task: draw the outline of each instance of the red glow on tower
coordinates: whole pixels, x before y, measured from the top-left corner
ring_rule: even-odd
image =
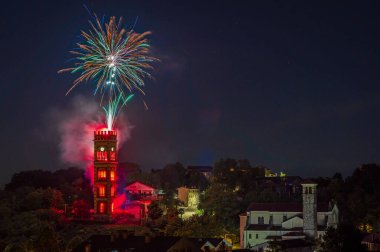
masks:
[[[94,218],[101,220],[110,221],[112,218],[112,214],[114,206],[114,201],[116,189],[115,177],[117,164],[116,148],[117,146],[117,133],[113,130],[96,130],[94,133],[94,174],[97,176],[94,176],[94,207],[95,211]]]

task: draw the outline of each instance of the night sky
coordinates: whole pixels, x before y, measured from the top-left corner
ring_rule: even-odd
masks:
[[[152,30],[150,38],[154,55],[162,60],[153,73],[155,79],[146,81],[146,101],[150,108],[147,112],[139,100],[132,101],[126,112],[129,121],[134,127],[120,154],[121,160],[136,162],[145,169],[162,168],[165,164],[179,161],[186,165],[210,165],[220,158],[248,158],[253,165],[265,165],[275,170],[303,176],[332,176],[336,170],[348,175],[361,164],[380,162],[380,1],[357,1],[353,3],[329,1],[320,2],[300,1],[217,1],[99,1],[82,2],[76,1],[7,1],[1,4],[0,26],[1,78],[0,108],[2,113],[0,156],[2,161],[1,168],[0,185],[4,185],[16,171],[32,169],[54,170],[68,166],[59,161],[59,136],[52,133],[57,126],[48,118],[51,111],[65,110],[77,95],[92,97],[91,84],[82,85],[66,98],[65,93],[76,76],[68,74],[57,74],[58,70],[70,66],[68,51],[75,47],[81,29],[88,29],[88,14],[82,3],[100,15],[124,16],[126,26],[130,26],[139,16],[135,31]]]

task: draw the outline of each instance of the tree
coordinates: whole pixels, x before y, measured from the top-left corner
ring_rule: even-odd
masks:
[[[185,180],[185,176],[186,170],[181,163],[178,162],[174,164],[169,164],[164,167],[158,174],[159,174],[160,182],[161,187],[165,189],[167,191],[176,191],[176,189],[184,184]]]
[[[213,216],[205,214],[201,216],[195,215],[186,220],[182,221],[178,220],[176,224],[178,228],[173,232],[174,236],[189,237],[201,238],[208,237],[219,237],[225,233],[225,231],[223,227],[217,219]],[[182,222],[182,225],[178,225],[178,224]]]
[[[238,215],[248,207],[242,204],[242,198],[237,195],[232,189],[225,185],[217,183],[213,183],[206,191],[204,196],[201,197],[200,208],[204,210],[206,214],[215,215],[215,218],[227,228],[234,229],[238,224]]]
[[[362,235],[360,231],[354,227],[349,225],[339,225],[337,229],[331,228],[333,227],[328,228],[321,244],[320,252],[334,252],[332,251],[356,252],[367,251],[361,243]]]
[[[180,230],[183,226],[183,222],[177,215],[176,218],[170,219],[169,220],[166,226],[164,231],[166,236],[173,236],[177,234],[178,234],[178,230]]]
[[[58,252],[59,250],[59,244],[58,240],[59,240],[58,236],[54,229],[50,226],[48,225],[44,225],[46,226],[43,226],[41,231],[37,238],[33,243],[34,251],[45,252]]]
[[[90,217],[90,208],[91,210],[90,204],[86,201],[82,199],[79,199],[73,202],[73,213],[76,218],[81,219],[86,219]]]
[[[184,213],[184,209],[182,208],[181,207],[178,211],[179,216],[180,214],[181,220]]]
[[[148,206],[148,217],[152,220],[156,220],[162,217],[163,213],[163,210],[161,209],[156,201],[154,201],[149,205]]]
[[[38,188],[40,189],[33,190],[26,194],[23,199],[20,200],[19,205],[21,211],[27,211],[41,209],[55,208],[56,209],[62,209],[64,205],[64,201],[62,197],[62,193],[56,189],[48,188],[42,189],[44,188]]]

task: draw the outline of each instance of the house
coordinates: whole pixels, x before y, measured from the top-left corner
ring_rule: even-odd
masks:
[[[368,251],[380,251],[380,234],[372,233],[370,233],[365,236],[361,243],[366,247]]]
[[[185,186],[184,186],[177,189],[178,197],[179,200],[187,207],[192,207],[197,208],[200,198],[200,190],[196,188],[189,188]]]
[[[269,241],[281,241],[297,239],[304,239],[307,237],[311,239],[321,239],[329,226],[336,228],[338,223],[339,215],[338,207],[334,204],[317,203],[317,184],[309,181],[305,181],[301,183],[302,187],[302,203],[290,203],[286,202],[270,203],[252,203],[248,208],[246,212],[240,215],[240,242],[241,248],[263,249]]]
[[[124,190],[129,194],[142,197],[153,197],[157,196],[156,189],[153,188],[140,182],[133,182],[126,186]]]
[[[141,219],[145,218],[148,211],[148,205],[153,201],[157,200],[161,198],[159,191],[152,187],[147,185],[140,182],[133,182],[129,184],[124,188],[125,193],[123,198],[123,202],[118,204],[121,206],[122,210],[118,209],[117,212],[122,213],[127,213],[132,216],[136,219]]]

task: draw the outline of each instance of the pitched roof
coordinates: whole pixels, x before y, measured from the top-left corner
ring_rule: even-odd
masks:
[[[286,237],[289,236],[304,236],[306,235],[302,232],[296,231],[294,231],[281,235]]]
[[[302,203],[279,202],[278,202],[274,203],[251,203],[247,209],[247,212],[256,211],[260,211],[279,212],[297,212],[302,213],[303,211],[303,207]],[[329,211],[329,207],[327,203],[318,203],[317,206],[317,212],[327,212]]]
[[[137,189],[142,190],[156,190],[152,187],[137,181],[136,181],[134,182],[133,182],[129,184],[125,187],[125,190]]]
[[[270,240],[274,240],[281,239],[281,236],[271,235],[268,236],[264,239]]]

